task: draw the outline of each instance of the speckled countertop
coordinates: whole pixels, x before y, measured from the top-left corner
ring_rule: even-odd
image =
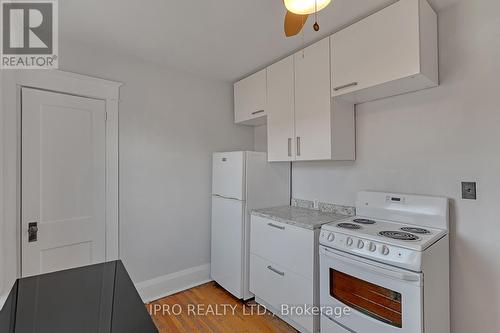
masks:
[[[291,206],[280,206],[269,208],[252,210],[251,215],[257,216],[274,220],[279,222],[313,230],[319,228],[324,224],[348,218],[348,215],[339,214],[310,209]]]

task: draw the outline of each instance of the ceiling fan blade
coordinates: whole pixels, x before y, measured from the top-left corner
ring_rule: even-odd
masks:
[[[286,37],[289,37],[297,35],[302,29],[307,20],[307,19],[309,15],[301,15],[295,14],[289,11],[287,11],[284,22],[284,28]]]

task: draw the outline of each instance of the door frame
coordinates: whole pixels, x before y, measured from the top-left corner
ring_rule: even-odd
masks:
[[[118,125],[119,91],[123,83],[57,70],[4,70],[0,78],[2,80],[0,84],[3,103],[0,107],[0,125],[2,125],[0,137],[0,161],[3,172],[0,178],[3,200],[3,216],[0,215],[0,232],[3,223],[3,233],[0,233],[0,243],[4,243],[3,251],[10,254],[4,256],[2,263],[4,270],[4,290],[0,290],[1,296],[21,274],[21,253],[22,249],[21,234],[24,228],[21,223],[21,89],[25,87],[89,98],[104,100],[106,105],[107,120],[106,125],[106,254],[106,261],[112,261],[120,258],[119,236],[119,161],[118,141],[119,137]]]

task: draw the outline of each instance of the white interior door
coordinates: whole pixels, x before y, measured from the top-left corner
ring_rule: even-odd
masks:
[[[106,164],[105,101],[39,90],[22,88],[22,228],[22,276],[29,276],[91,264],[105,261],[105,218]]]

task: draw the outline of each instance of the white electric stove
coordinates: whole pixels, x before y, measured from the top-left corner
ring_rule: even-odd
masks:
[[[413,333],[434,332],[449,333],[449,267],[448,202],[446,198],[375,192],[360,192],[357,197],[356,206],[357,215],[348,219],[324,225],[320,234],[320,299],[322,306],[350,308],[351,314],[337,317],[322,313],[321,324],[321,332],[348,333],[390,333],[394,332]]]

